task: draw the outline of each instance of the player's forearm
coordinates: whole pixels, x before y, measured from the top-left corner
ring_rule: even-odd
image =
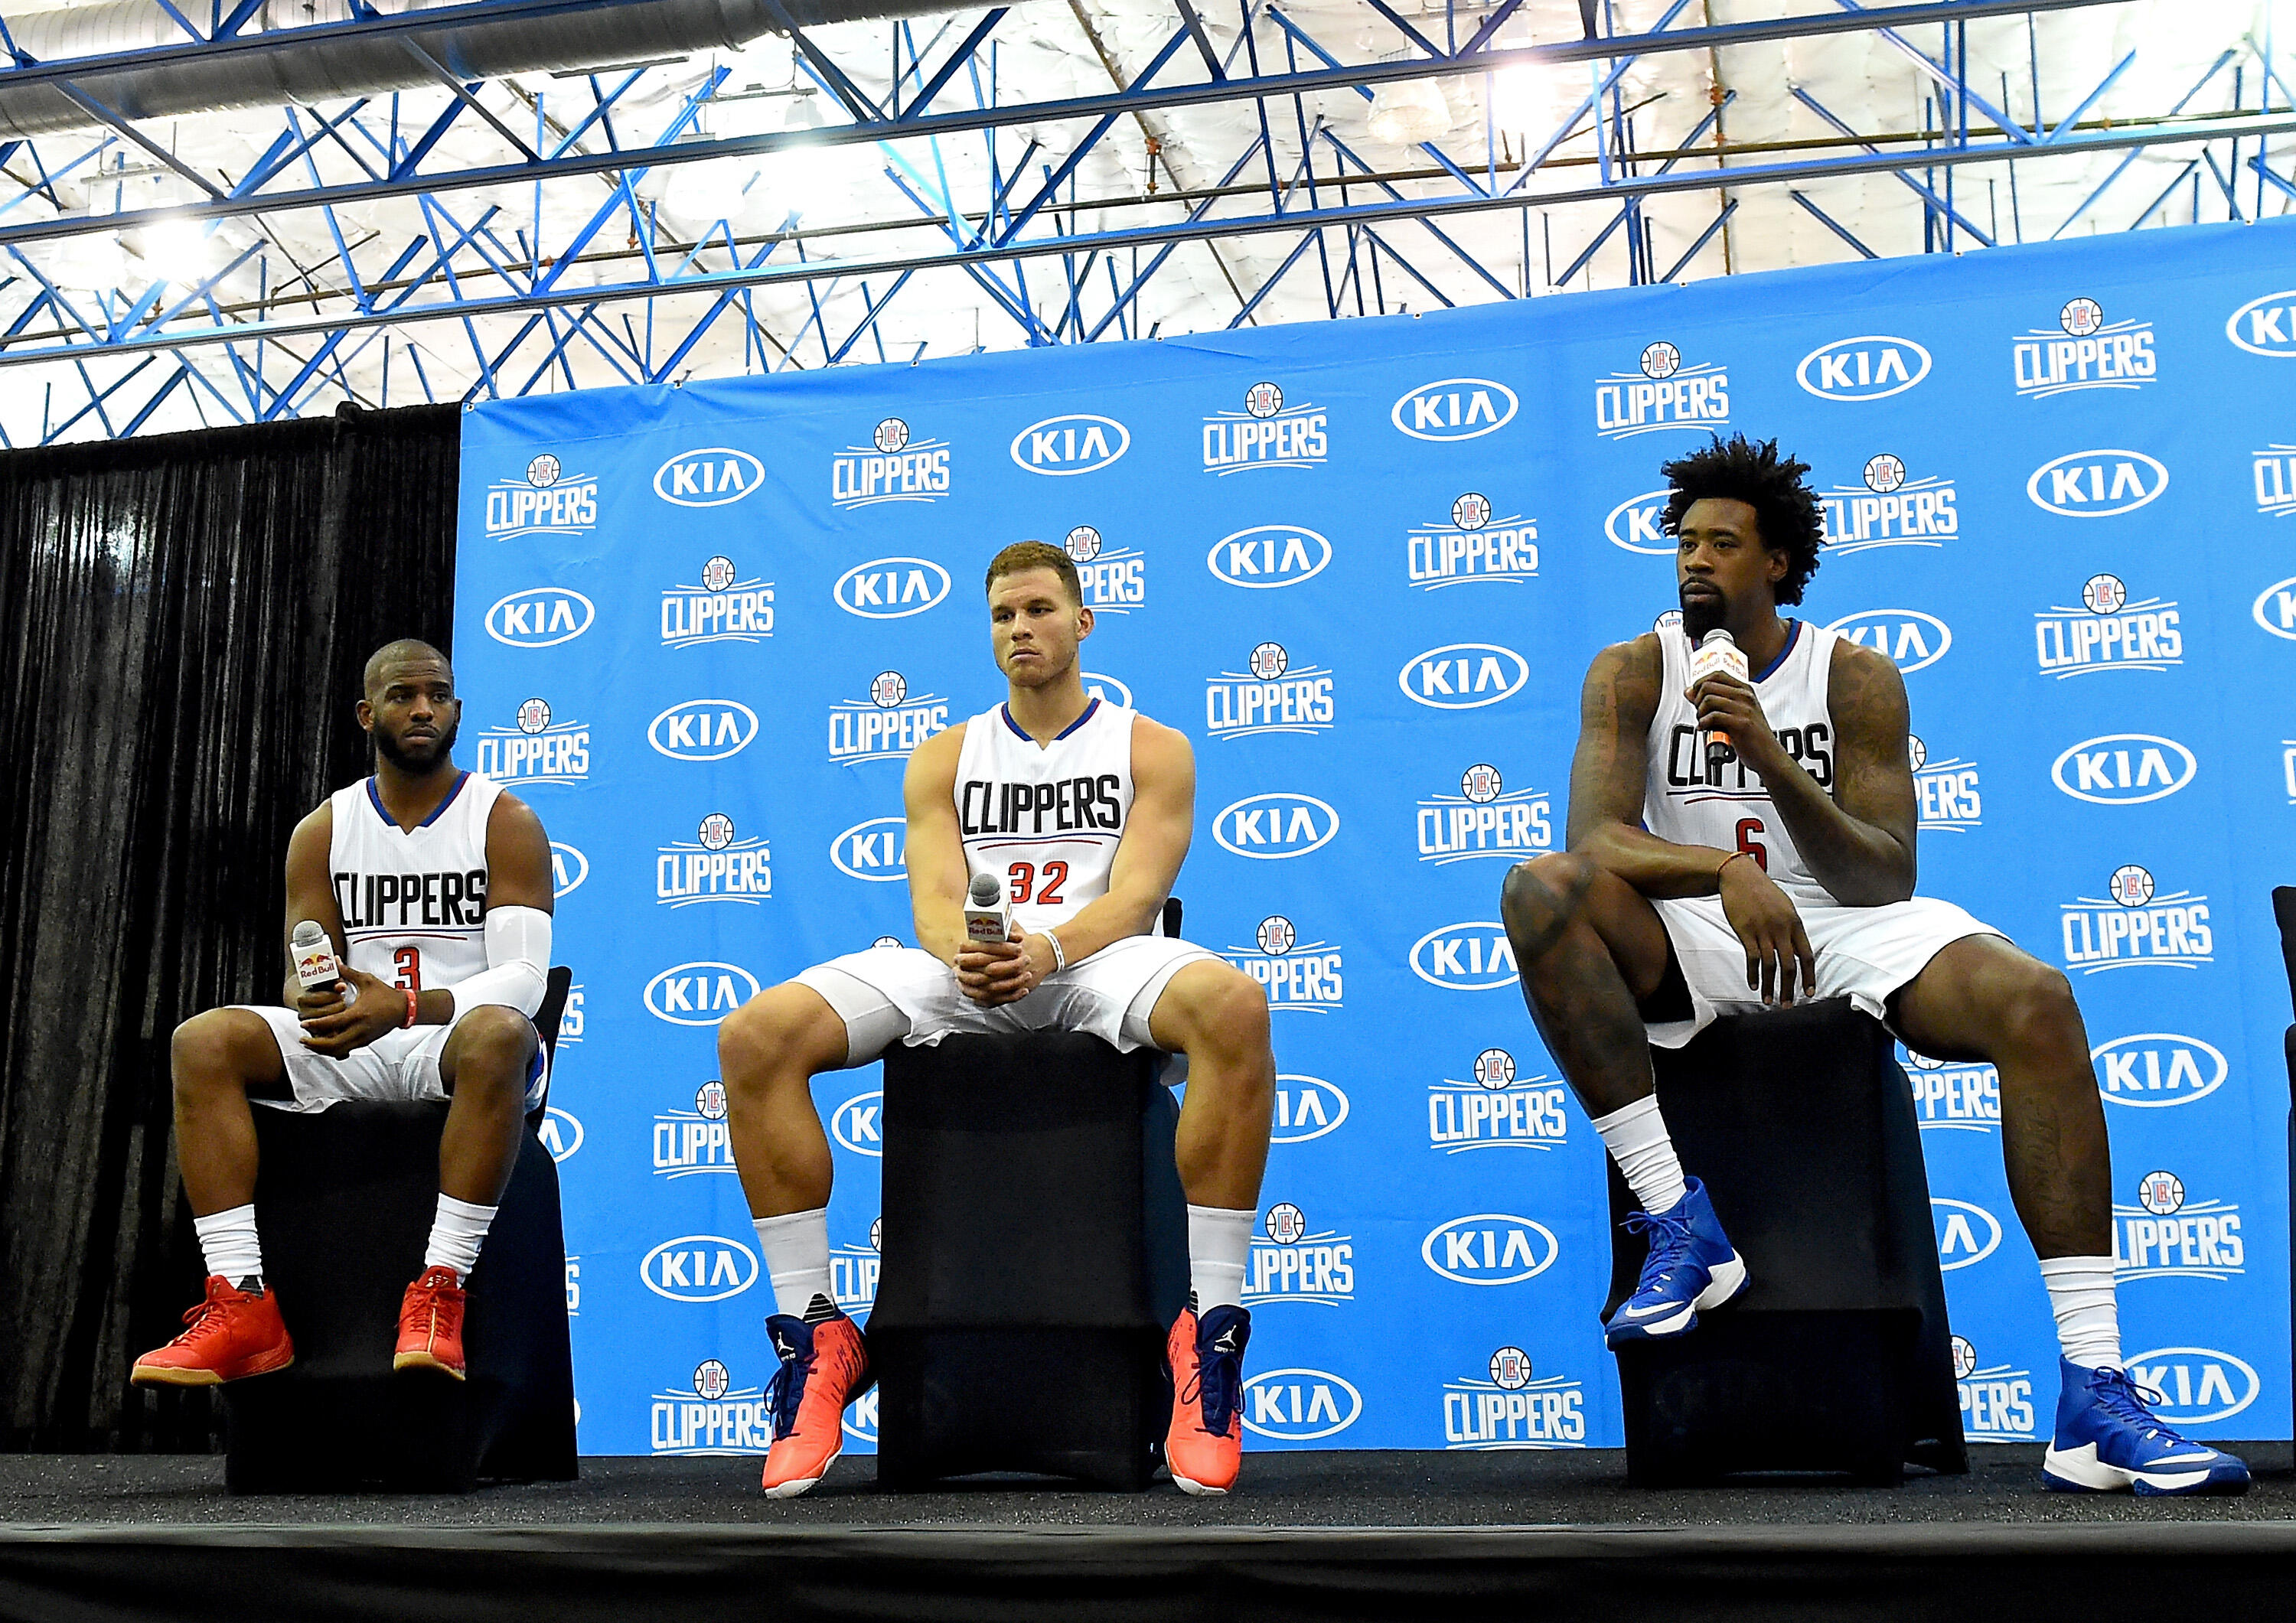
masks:
[[[1614,821],[1604,821],[1583,832],[1571,841],[1571,848],[1592,859],[1598,865],[1620,878],[1646,898],[1669,898],[1716,894],[1719,865],[1733,853],[1716,848],[1683,845],[1663,840],[1641,828]]]
[[[1066,963],[1076,963],[1119,940],[1149,933],[1163,904],[1163,897],[1114,888],[1054,928]]]
[[[1808,771],[1788,759],[1781,768],[1764,775],[1765,785],[1809,873],[1842,905],[1856,906],[1879,906],[1908,899],[1915,892],[1914,857],[1894,836],[1846,812]]]
[[[953,968],[957,955],[968,940],[961,904],[948,898],[919,897],[912,902],[919,947]]]

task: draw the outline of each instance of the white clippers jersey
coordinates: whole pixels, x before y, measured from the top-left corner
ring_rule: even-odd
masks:
[[[1651,833],[1673,843],[1764,852],[1766,871],[1795,902],[1830,906],[1841,905],[1809,873],[1762,781],[1729,752],[1715,767],[1709,765],[1705,740],[1697,730],[1695,708],[1684,695],[1689,686],[1692,648],[1681,628],[1671,625],[1657,633],[1664,654],[1659,701],[1649,730],[1644,824]],[[1837,633],[1804,622],[1791,622],[1787,646],[1774,666],[1753,683],[1765,716],[1784,750],[1831,793],[1835,782],[1835,737],[1827,701],[1830,668]]]
[[[1043,749],[1014,722],[1002,705],[967,722],[956,775],[955,795],[969,875],[993,873],[1004,883],[1015,920],[1027,931],[1040,931],[1064,921],[1107,892],[1112,862],[1134,799],[1131,749],[1135,711],[1095,698],[1079,717]]]
[[[488,968],[482,919],[488,888],[487,828],[501,785],[476,773],[464,772],[440,807],[409,833],[385,812],[371,777],[333,793],[330,875],[353,966],[393,984],[420,989],[449,987]]]

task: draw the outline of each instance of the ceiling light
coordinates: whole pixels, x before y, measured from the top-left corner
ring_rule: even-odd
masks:
[[[818,93],[808,87],[791,93],[790,104],[783,119],[783,130],[792,133],[818,129],[824,125],[823,116],[816,103]]]

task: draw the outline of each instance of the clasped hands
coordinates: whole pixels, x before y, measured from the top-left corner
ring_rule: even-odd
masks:
[[[953,967],[961,990],[965,996],[985,1007],[1015,1003],[1035,990],[1055,969],[1051,945],[1043,935],[1025,933],[1015,922],[1005,942],[988,944],[967,940],[958,953]]]

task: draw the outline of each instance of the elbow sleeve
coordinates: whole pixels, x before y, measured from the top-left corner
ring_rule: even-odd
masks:
[[[484,922],[488,969],[453,986],[457,1021],[472,1008],[490,1004],[512,1007],[530,1018],[539,1008],[545,995],[552,949],[553,920],[549,914],[527,906],[506,906],[488,909]]]

